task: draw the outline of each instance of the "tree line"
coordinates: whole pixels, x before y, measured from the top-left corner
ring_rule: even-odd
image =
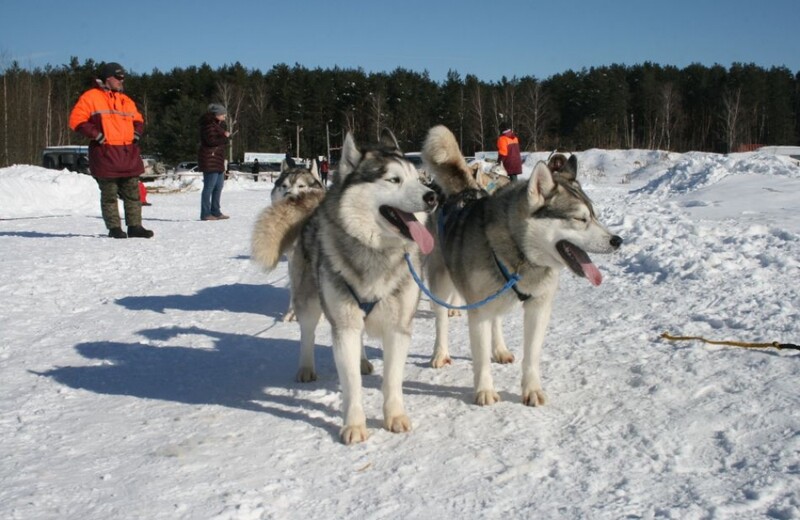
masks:
[[[446,124],[457,137],[466,156],[481,150],[494,150],[498,124],[502,119],[512,124],[525,150],[582,150],[590,148],[731,152],[753,145],[797,145],[800,132],[800,75],[782,67],[763,68],[752,64],[733,63],[730,67],[693,64],[681,69],[647,62],[631,66],[617,64],[560,73],[543,80],[532,76],[488,82],[451,70],[443,82],[432,81],[427,73],[399,68],[391,72],[367,73],[360,69],[309,69],[301,65],[278,64],[265,73],[236,63],[214,69],[207,65],[144,73],[128,72],[124,90],[135,100],[146,121],[146,132],[141,144],[143,153],[161,156],[168,165],[195,158],[198,144],[198,120],[212,101],[227,106],[229,127],[233,132],[228,159],[240,162],[245,152],[287,152],[302,158],[330,154],[336,159],[345,132],[352,131],[359,142],[376,139],[382,127],[392,129],[404,151],[418,151],[431,125]],[[2,69],[2,95],[0,101],[0,167],[15,164],[39,164],[45,146],[87,143],[67,128],[69,113],[80,94],[92,85],[99,63],[74,57],[65,65],[23,69],[16,61]]]

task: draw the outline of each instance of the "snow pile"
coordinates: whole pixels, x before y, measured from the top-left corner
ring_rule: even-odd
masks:
[[[73,173],[66,170],[61,171],[46,169],[41,167],[25,165],[15,165],[0,170],[0,218],[14,218],[87,211],[91,209],[99,208],[99,189],[94,179],[90,176]]]
[[[686,193],[718,183],[730,175],[754,174],[776,176],[784,176],[795,179],[800,178],[800,168],[797,161],[786,157],[763,153],[745,153],[725,155],[718,155],[696,152],[691,152],[686,154],[662,175],[652,181],[643,188],[641,192],[663,196],[678,193]]]

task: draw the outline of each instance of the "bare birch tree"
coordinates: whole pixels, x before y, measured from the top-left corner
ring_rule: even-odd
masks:
[[[738,137],[738,130],[741,105],[741,87],[734,90],[729,90],[724,93],[722,101],[723,103],[722,121],[723,131],[728,153],[734,152]]]
[[[217,82],[217,91],[221,101],[226,108],[228,115],[228,129],[231,133],[229,140],[229,162],[233,161],[233,134],[238,123],[244,98],[241,88],[224,81]]]

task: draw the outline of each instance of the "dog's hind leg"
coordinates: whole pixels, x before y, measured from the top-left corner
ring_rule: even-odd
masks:
[[[449,310],[431,300],[431,305],[435,318],[435,340],[431,364],[432,368],[441,368],[452,363],[449,351],[449,318],[456,310]],[[456,290],[440,252],[435,252],[429,257],[427,271],[432,293],[451,304],[463,303],[460,296]]]
[[[296,376],[297,382],[309,382],[316,381],[317,377],[315,370],[314,354],[315,342],[315,331],[320,319],[321,311],[318,303],[315,310],[312,306],[299,313],[298,320],[301,331],[300,357],[298,370]]]
[[[502,326],[502,316],[495,316],[492,320],[492,324],[491,328],[492,332],[492,361],[502,364],[509,364],[514,362],[515,358],[514,356],[507,348],[504,340]]]
[[[299,365],[296,377],[297,382],[311,382],[317,380],[317,375],[315,371],[314,351],[315,347],[315,330],[319,323],[322,313],[320,299],[316,296],[316,286],[308,287],[300,285],[297,292],[292,292],[293,299],[292,303],[297,313],[297,320],[300,326],[300,354]],[[307,298],[296,298],[298,294],[313,294]],[[311,293],[307,291],[315,291]]]
[[[470,310],[468,315],[470,342],[473,362],[475,397],[475,403],[482,406],[494,404],[500,400],[499,394],[495,391],[491,374],[491,357],[490,348],[492,320],[476,311]]]
[[[374,367],[368,359],[366,355],[366,348],[362,341],[361,354],[360,367],[360,371],[362,375],[371,375],[374,371]]]
[[[435,319],[435,341],[433,354],[431,360],[431,366],[434,368],[441,368],[452,363],[449,353],[449,341],[448,337],[449,333],[449,311],[445,308],[437,304],[432,303]]]
[[[382,389],[384,400],[383,408],[384,416],[384,427],[388,430],[395,433],[411,431],[411,423],[405,411],[403,402],[402,387],[404,367],[410,342],[410,336],[404,332],[388,330],[383,335],[384,363],[384,371]]]
[[[290,303],[282,319],[283,323],[284,322],[296,321],[296,316],[292,304]]]

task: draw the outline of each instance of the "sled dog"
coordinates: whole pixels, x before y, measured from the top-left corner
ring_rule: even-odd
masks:
[[[503,338],[501,317],[521,302],[524,313],[522,379],[522,403],[534,406],[547,402],[540,376],[540,355],[561,271],[564,266],[594,285],[600,285],[603,276],[586,253],[611,253],[620,247],[623,239],[610,233],[597,219],[591,203],[576,179],[577,161],[574,155],[554,174],[543,161],[536,165],[528,181],[512,183],[489,195],[478,186],[463,158],[453,134],[444,126],[436,126],[429,131],[422,153],[431,174],[444,193],[445,200],[436,211],[430,225],[436,237],[434,252],[427,259],[426,271],[432,294],[446,301],[477,303],[494,295],[515,276],[520,278],[515,285],[484,305],[468,310],[468,324],[474,375],[475,403],[487,406],[498,401],[490,370],[490,362],[511,363],[514,359]],[[436,322],[436,335],[431,365],[438,368],[451,363],[448,347],[448,311],[440,305],[433,305]]]
[[[273,206],[284,200],[295,200],[302,193],[313,191],[324,193],[325,189],[322,184],[321,179],[312,171],[302,167],[296,167],[283,169],[277,179],[271,192],[271,199]],[[287,310],[283,317],[283,321],[295,321],[295,314],[290,300]],[[291,248],[284,253],[291,264],[292,251]]]
[[[288,210],[281,204],[268,208],[260,218],[253,239],[254,256],[269,269],[274,268],[282,252],[297,238],[290,266],[292,301],[301,330],[301,351],[298,381],[313,381],[316,377],[314,362],[315,329],[323,311],[332,328],[333,351],[342,394],[343,426],[339,434],[346,445],[367,439],[366,418],[363,408],[359,359],[363,333],[380,338],[384,350],[383,403],[384,427],[393,432],[410,431],[411,425],[404,408],[402,392],[403,370],[410,342],[412,318],[417,308],[420,292],[411,275],[405,260],[406,253],[415,265],[420,266],[420,253],[427,254],[433,249],[433,237],[413,213],[424,217],[436,207],[436,193],[421,183],[416,169],[403,156],[392,133],[384,130],[380,144],[359,149],[349,132],[345,139],[335,182],[323,198],[315,191],[301,193]]]
[[[471,173],[480,188],[490,194],[491,194],[498,189],[510,183],[509,177],[503,173],[499,173],[497,166],[493,168],[488,172],[484,171],[482,164],[478,162],[470,166]],[[498,167],[502,169],[502,165]]]

